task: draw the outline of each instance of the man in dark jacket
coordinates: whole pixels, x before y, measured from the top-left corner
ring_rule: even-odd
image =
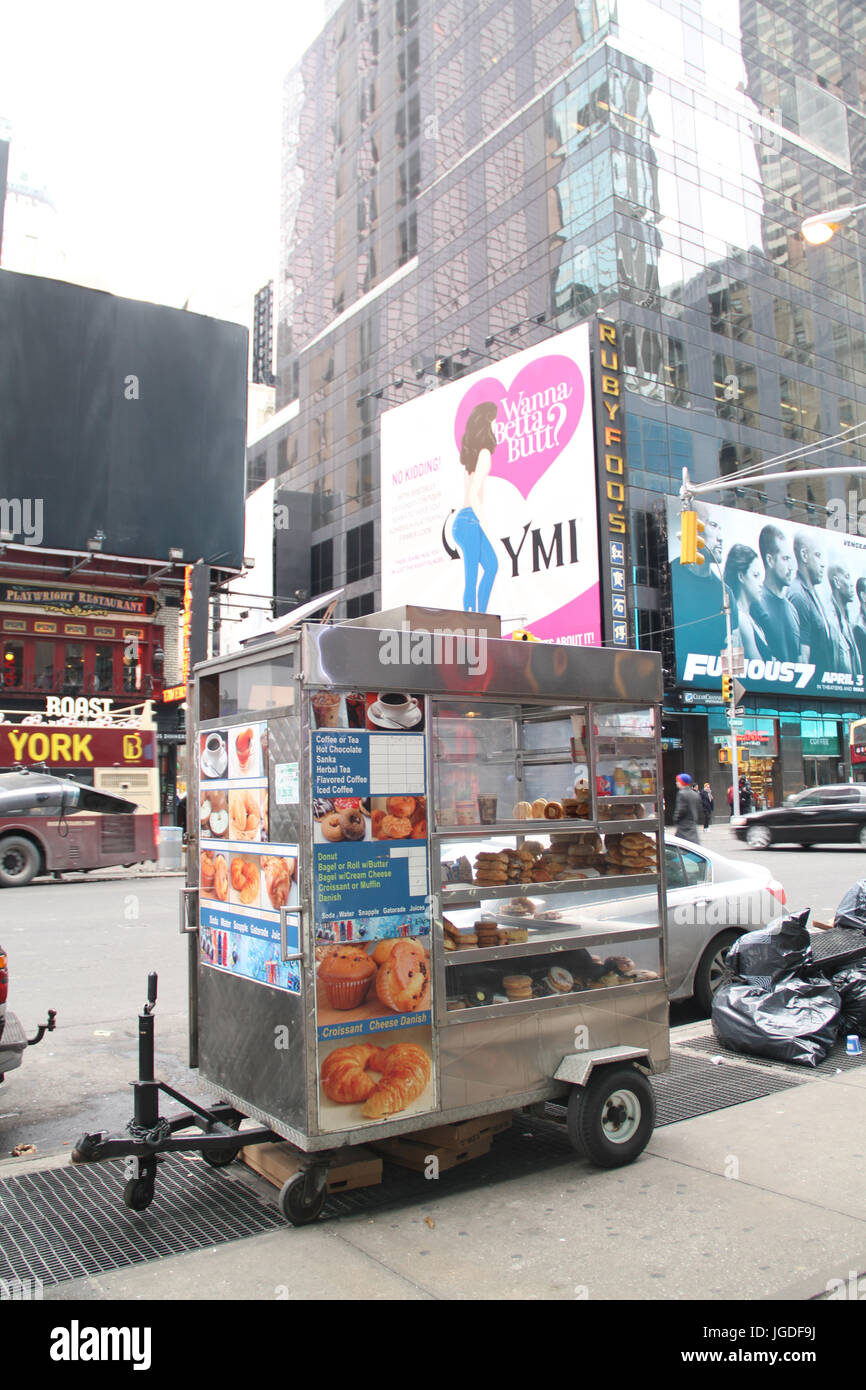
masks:
[[[699,844],[698,826],[702,815],[702,807],[700,797],[694,789],[691,776],[685,772],[677,776],[677,793],[674,811],[674,827],[676,836]]]

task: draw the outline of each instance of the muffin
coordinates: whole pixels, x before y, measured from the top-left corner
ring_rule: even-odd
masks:
[[[372,979],[376,973],[376,965],[365,950],[350,946],[338,946],[329,951],[319,966],[318,977],[324,986],[329,1005],[336,1010],[347,1011],[360,1006],[366,995]]]

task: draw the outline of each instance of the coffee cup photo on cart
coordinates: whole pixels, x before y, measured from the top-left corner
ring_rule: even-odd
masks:
[[[618,1167],[643,1153],[656,1121],[651,1075],[670,1068],[665,871],[669,860],[661,818],[661,663],[658,653],[513,641],[489,634],[496,620],[482,614],[477,664],[469,671],[456,648],[424,667],[396,660],[383,683],[382,645],[419,620],[425,630],[466,630],[474,615],[407,609],[322,625],[305,621],[258,644],[196,665],[189,708],[199,752],[190,798],[214,833],[202,845],[202,866],[188,864],[181,928],[194,940],[212,926],[228,935],[267,933],[285,969],[276,982],[223,966],[202,948],[190,950],[191,1034],[203,1089],[292,1148],[304,1169],[281,1191],[280,1208],[294,1225],[315,1219],[326,1199],[329,1168],[339,1151],[445,1129],[558,1101],[576,1151],[601,1167]],[[157,1155],[180,1144],[227,1159],[243,1144],[264,1142],[264,1131],[244,1130],[232,1140],[225,1108],[211,1107],[203,1136],[163,1131],[149,1099],[131,1135],[85,1136],[75,1151],[79,1162],[120,1156],[139,1166],[127,1203],[140,1209],[153,1196]],[[238,842],[217,834],[231,803],[203,805],[201,796],[242,787],[257,778],[270,790],[268,843]],[[254,872],[263,854],[297,856],[297,902],[270,912]],[[244,777],[232,767],[236,732],[263,732],[261,772]],[[717,891],[716,862],[702,855],[698,866],[675,860],[686,887]],[[700,935],[679,979],[693,976],[710,938]],[[741,875],[742,891],[762,890],[758,876]]]
[[[732,818],[730,824],[735,836],[751,848],[759,850],[778,844],[799,844],[803,849],[817,844],[832,845],[858,844],[866,849],[866,783],[850,783],[809,788],[787,797],[781,806]]]
[[[314,694],[311,701],[314,729],[351,729],[382,730],[392,732],[424,732],[424,711],[423,702],[414,691],[397,691],[391,690],[339,692],[325,689]]]

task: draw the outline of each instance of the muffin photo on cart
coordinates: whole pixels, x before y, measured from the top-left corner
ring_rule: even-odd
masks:
[[[395,935],[368,942],[342,941],[329,944],[320,942],[316,948],[316,1015],[319,1032],[353,1023],[368,1024],[375,1020],[384,1020],[388,1032],[395,1016],[428,1013],[431,1003],[430,935],[398,935],[404,924],[393,928]]]
[[[371,809],[370,820],[371,835],[373,840],[427,840],[427,809],[426,796],[419,794],[407,795],[375,796],[370,798]]]

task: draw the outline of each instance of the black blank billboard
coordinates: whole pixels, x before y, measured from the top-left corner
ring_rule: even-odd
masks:
[[[58,281],[0,271],[0,497],[43,500],[43,547],[83,550],[98,530],[104,532],[103,553],[165,559],[170,548],[181,548],[186,562],[202,560],[218,567],[241,567],[243,547],[247,329],[191,313],[121,298]]]

